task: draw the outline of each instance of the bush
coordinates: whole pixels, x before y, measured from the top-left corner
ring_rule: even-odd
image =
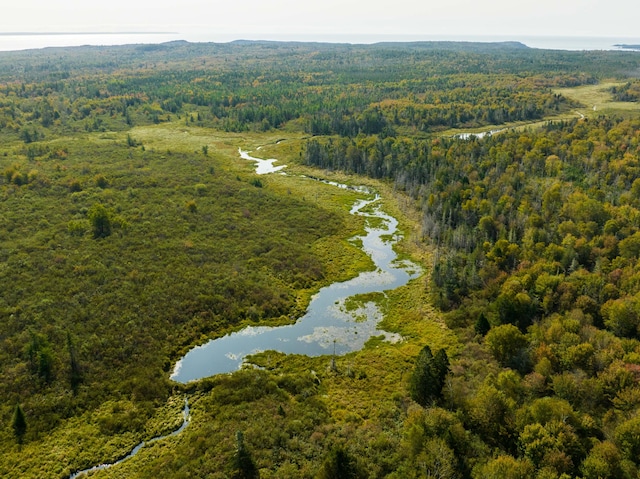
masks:
[[[92,227],[94,238],[104,238],[111,235],[111,221],[110,216],[107,210],[103,205],[98,203],[91,207],[88,212],[88,217]]]

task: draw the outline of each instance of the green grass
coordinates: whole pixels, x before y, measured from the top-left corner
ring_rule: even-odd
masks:
[[[606,81],[595,85],[588,85],[572,88],[564,88],[555,90],[555,93],[563,95],[584,105],[584,108],[575,109],[577,113],[589,116],[603,114],[614,114],[619,113],[624,114],[640,112],[640,102],[623,102],[613,101],[613,94],[609,91],[612,87],[621,86],[626,82]]]

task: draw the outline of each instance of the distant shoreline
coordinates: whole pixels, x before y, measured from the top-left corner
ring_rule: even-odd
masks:
[[[159,31],[157,32],[128,31],[124,32],[0,32],[0,36],[44,36],[77,35],[150,35],[173,34],[177,34],[180,32],[171,32]]]
[[[626,50],[640,50],[640,44],[615,44],[614,46],[621,49]]]
[[[124,32],[110,31],[104,32],[94,31],[80,32],[76,31],[32,32],[21,31],[9,32],[0,32],[0,52],[32,50],[47,48],[61,48],[79,46],[110,46],[134,44],[159,44],[174,41],[186,41],[192,43],[230,43],[242,39],[253,41],[336,43],[361,44],[419,42],[457,42],[490,43],[518,42],[529,48],[548,50],[579,51],[606,51],[633,52],[638,51],[631,46],[640,45],[640,37],[587,37],[504,35],[442,35],[408,34],[299,34],[274,33],[270,34],[250,33],[223,33],[212,30],[191,30],[185,33],[177,26],[168,25],[164,27],[174,31],[132,31]]]

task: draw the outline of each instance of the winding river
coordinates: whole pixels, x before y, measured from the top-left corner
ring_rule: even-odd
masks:
[[[420,267],[412,262],[399,260],[393,248],[399,239],[397,232],[398,221],[381,210],[379,203],[380,198],[371,194],[366,188],[354,188],[334,182],[318,180],[340,188],[353,188],[370,198],[357,200],[349,213],[377,219],[378,226],[366,226],[364,235],[353,239],[371,258],[375,266],[374,270],[361,273],[353,279],[324,287],[312,298],[306,314],[294,324],[275,327],[249,327],[194,348],[178,361],[171,376],[177,382],[185,383],[218,374],[231,372],[241,367],[247,355],[267,350],[316,356],[330,354],[343,354],[361,349],[372,336],[383,336],[386,340],[394,342],[402,339],[399,335],[378,329],[378,324],[384,316],[375,301],[367,301],[354,308],[347,307],[347,300],[354,295],[387,291],[401,286],[422,273]],[[112,467],[133,457],[146,445],[181,433],[190,422],[188,401],[185,397],[182,424],[178,429],[168,434],[139,443],[124,457],[112,463],[105,463],[71,474],[70,479],[75,479],[88,473]],[[250,156],[247,152],[239,150],[241,158],[256,162],[256,173],[261,174],[273,173],[284,169],[284,165],[274,166],[275,159],[264,160]]]
[[[377,219],[375,227],[369,225],[365,229],[365,235],[354,238],[354,243],[362,245],[362,249],[370,256],[375,266],[374,270],[361,273],[355,278],[322,288],[312,299],[305,315],[294,324],[275,327],[249,326],[239,331],[211,341],[188,352],[175,366],[171,379],[185,383],[218,374],[231,372],[240,368],[248,355],[268,350],[274,350],[289,354],[301,354],[312,356],[335,354],[341,355],[361,349],[372,336],[382,336],[389,341],[400,341],[399,335],[378,329],[378,324],[382,319],[382,313],[375,302],[367,301],[354,308],[347,308],[347,299],[356,295],[388,291],[399,287],[421,274],[420,266],[408,261],[399,261],[393,247],[399,239],[397,232],[398,220],[380,210],[379,197],[370,198],[357,200],[351,210],[351,214]],[[241,158],[257,162],[257,173],[264,174],[278,171],[285,167],[272,165],[278,160],[264,160],[250,156],[247,152],[240,150]],[[341,184],[331,183],[339,187],[347,187]]]

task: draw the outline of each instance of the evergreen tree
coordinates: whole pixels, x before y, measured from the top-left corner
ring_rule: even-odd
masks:
[[[18,444],[22,444],[25,435],[27,430],[27,425],[25,416],[20,404],[16,404],[12,421],[12,426],[15,436],[17,440]]]
[[[449,360],[444,350],[439,350],[434,357],[428,345],[425,345],[418,356],[415,367],[409,382],[409,391],[411,396],[415,401],[423,406],[426,406],[441,397],[441,393],[449,370]]]
[[[26,349],[30,368],[32,373],[36,375],[42,381],[47,384],[50,383],[53,378],[53,369],[54,359],[53,352],[49,343],[46,338],[31,331],[31,339]]]
[[[73,343],[71,339],[70,333],[67,333],[67,344],[69,352],[70,360],[69,380],[72,391],[76,396],[79,385],[82,381],[82,376],[80,368],[75,355],[75,349]]]
[[[489,322],[484,314],[485,313],[480,313],[480,314],[475,323],[474,327],[476,334],[481,336],[485,336],[489,331],[491,327]]]
[[[445,384],[447,374],[448,374],[450,365],[448,357],[444,349],[440,349],[436,354],[433,361],[434,373],[436,384],[436,390],[437,392],[436,397],[439,399],[442,395],[442,390]]]
[[[245,447],[243,438],[243,434],[241,431],[237,431],[236,436],[236,450],[232,462],[232,473],[231,475],[232,479],[255,479],[259,478],[259,472],[249,452]]]
[[[433,355],[428,345],[425,345],[419,354],[410,380],[409,389],[411,397],[421,405],[426,406],[435,396],[436,388],[435,377],[433,369]]]
[[[358,479],[364,476],[357,463],[342,446],[337,446],[330,451],[321,468],[315,479]]]

